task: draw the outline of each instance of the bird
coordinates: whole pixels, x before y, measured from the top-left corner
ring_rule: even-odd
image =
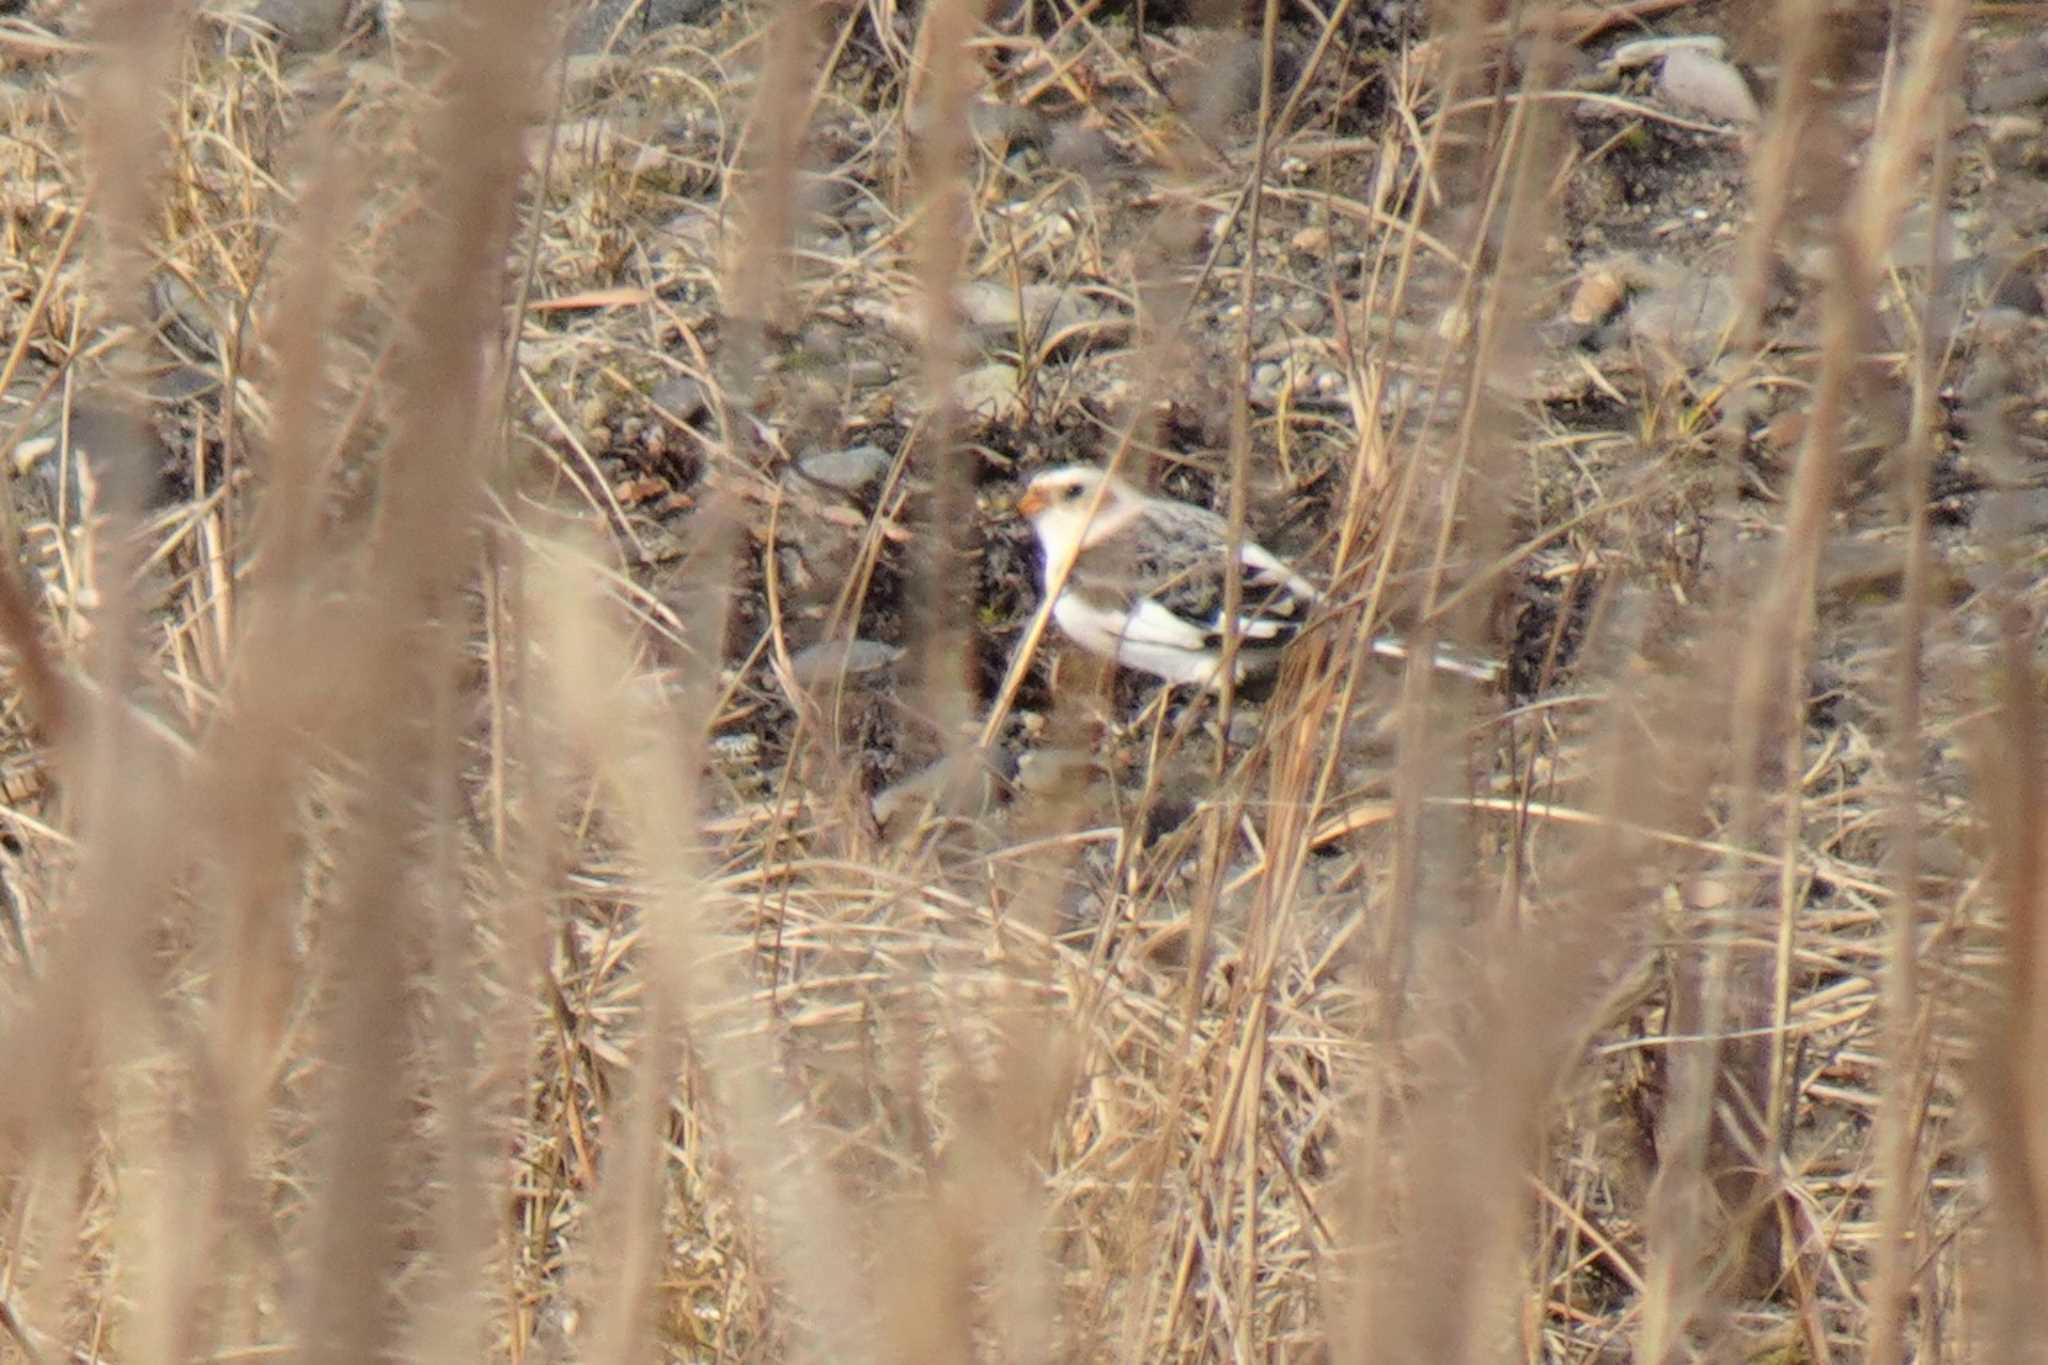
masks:
[[[1114,474],[1086,465],[1066,465],[1042,471],[1029,481],[1015,508],[1031,524],[1042,551],[1041,590],[1059,589],[1050,614],[1063,633],[1088,652],[1175,684],[1221,689],[1224,613],[1230,538],[1226,519],[1204,507],[1144,492]],[[1325,599],[1312,583],[1265,547],[1246,537],[1238,545],[1240,592],[1234,682],[1270,669]],[[1439,649],[1433,662],[1440,668],[1488,685],[1500,678],[1501,665]],[[1397,636],[1380,636],[1371,643],[1376,654],[1404,659],[1409,651]]]

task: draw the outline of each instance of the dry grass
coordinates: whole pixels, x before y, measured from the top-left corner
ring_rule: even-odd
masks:
[[[994,30],[964,1],[731,10],[571,72],[547,0],[497,0],[398,21],[341,57],[284,58],[235,20],[111,0],[8,20],[4,394],[15,453],[0,631],[10,653],[0,835],[0,1359],[1022,1360],[1984,1360],[2038,1355],[2048,1231],[2038,552],[2026,531],[2025,383],[1984,381],[1985,340],[1954,320],[1944,231],[1911,269],[1892,248],[1914,206],[1982,187],[1981,130],[1958,116],[1972,11],[1942,0],[1891,25],[1873,100],[1847,77],[1843,16],[1816,2],[1778,7],[1776,96],[1747,156],[1733,321],[1704,363],[1571,364],[1626,419],[1590,433],[1541,396],[1532,356],[1578,189],[1629,156],[1659,115],[1590,145],[1555,94],[1614,15],[1562,4],[1504,20],[1455,4],[1381,51],[1352,3],[1241,16],[1262,41],[1158,69],[1189,37],[1061,2]],[[1245,536],[1282,500],[1337,604],[1263,700],[1148,697],[1068,656],[1003,578],[1002,473],[1080,451],[1180,489],[1191,472]],[[1017,407],[991,420],[955,398],[973,349],[953,300],[963,280],[1094,285],[1132,319],[1016,339]],[[1141,159],[1022,186],[972,113],[980,102],[1068,109]],[[1369,642],[1396,615],[1423,636],[1514,649],[1512,700],[1376,661]],[[867,435],[893,443],[894,465],[865,502],[784,477],[790,456]],[[894,693],[816,668],[802,647],[882,631],[910,649]],[[1337,402],[1253,404],[1251,375],[1274,358],[1339,373]],[[1751,416],[1804,418],[1771,501],[1750,496]],[[1960,459],[1980,480],[1967,537],[1937,526],[1932,479]],[[1289,288],[1328,306],[1282,355],[1255,324]],[[911,376],[878,401],[848,376],[875,353],[909,359]],[[700,384],[706,416],[656,411],[648,394],[678,376]],[[1804,299],[1782,297],[1781,263],[1817,249],[1829,264]],[[989,758],[1024,746],[1044,760],[1012,784]],[[171,497],[154,490],[163,426],[175,424]],[[821,245],[821,203],[866,227]],[[1858,424],[1910,391],[1895,430]],[[837,355],[806,327],[845,323]]]

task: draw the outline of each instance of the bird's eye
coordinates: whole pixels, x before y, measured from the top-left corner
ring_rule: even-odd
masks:
[[[1080,485],[1070,485],[1063,490],[1061,495],[1064,500],[1070,502],[1078,500],[1082,496],[1083,490]]]

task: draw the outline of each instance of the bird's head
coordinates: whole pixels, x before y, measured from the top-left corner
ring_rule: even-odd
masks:
[[[1079,546],[1090,538],[1089,531],[1100,532],[1115,521],[1123,500],[1121,483],[1102,471],[1084,466],[1063,466],[1039,473],[1031,480],[1017,504],[1018,514],[1030,520],[1042,541],[1048,545]]]

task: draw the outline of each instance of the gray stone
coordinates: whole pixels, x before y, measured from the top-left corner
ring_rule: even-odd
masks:
[[[2048,125],[2039,116],[2005,113],[1990,119],[1985,138],[1993,163],[2003,169],[2037,174],[2048,165]]]
[[[1986,79],[1979,82],[1970,94],[1969,105],[1979,113],[1995,113],[2015,110],[2048,102],[2048,64],[2032,69]]]
[[[1286,321],[1292,326],[1305,332],[1312,331],[1320,327],[1326,319],[1326,305],[1322,300],[1308,294],[1297,294],[1288,302],[1285,312]]]
[[[978,818],[991,812],[1008,786],[1013,766],[1000,750],[967,749],[948,756],[874,795],[872,806],[874,817],[887,837],[898,838],[910,831],[911,821],[928,808],[938,818]]]
[[[223,310],[227,305],[205,299],[178,275],[168,271],[160,271],[152,278],[151,287],[158,334],[184,357],[205,360],[219,359],[221,337],[227,316]]]
[[[881,481],[893,465],[894,457],[887,451],[874,444],[863,444],[845,448],[820,452],[797,461],[797,470],[805,480],[850,494],[860,494]]]
[[[565,49],[571,56],[617,48],[630,48],[657,31],[676,25],[703,22],[717,10],[719,0],[592,0],[584,5],[570,28]]]
[[[1733,319],[1736,303],[1732,284],[1726,276],[1672,269],[1663,279],[1631,300],[1626,321],[1632,335],[1645,346],[1690,367],[1706,363],[1718,351],[1723,335]]]
[[[1719,120],[1740,124],[1760,123],[1761,111],[1739,70],[1723,59],[1697,48],[1680,48],[1667,55],[1658,75],[1657,88],[1661,100],[1674,107],[1694,111]]]
[[[1128,333],[1128,320],[1110,303],[1070,286],[1029,284],[1018,287],[1002,281],[982,280],[962,285],[956,295],[964,320],[986,343],[1015,345],[1020,334],[1034,347],[1048,349],[1074,341],[1098,338],[1116,340]]]
[[[1100,780],[1108,774],[1102,762],[1086,749],[1047,748],[1027,751],[1016,759],[1016,783],[1020,791],[1033,796],[1057,795]]]
[[[1015,366],[997,363],[983,366],[960,375],[955,382],[955,398],[963,412],[994,422],[1013,422],[1025,414],[1019,385],[1022,378]]]
[[[1091,183],[1100,183],[1115,174],[1129,169],[1128,159],[1103,129],[1092,125],[1071,121],[1058,126],[1047,150],[1047,161],[1055,168],[1078,176]]]
[[[197,366],[180,364],[171,366],[152,375],[150,382],[150,396],[157,401],[174,403],[181,402],[218,391],[222,381],[218,373]]]
[[[759,761],[763,746],[759,736],[751,732],[742,731],[713,736],[708,744],[713,759],[722,766],[747,768]]]
[[[657,383],[649,397],[650,404],[684,424],[692,423],[709,410],[708,396],[704,386],[698,379],[685,375],[673,375]]]
[[[352,6],[351,0],[262,0],[252,12],[252,16],[270,30],[280,48],[292,52],[320,52],[333,47],[343,35]]]
[[[1696,52],[1718,59],[1725,57],[1726,43],[1719,36],[1708,34],[1655,37],[1632,40],[1619,44],[1601,65],[1612,72],[1626,72],[1663,60],[1680,51]]]
[[[970,105],[968,114],[970,130],[976,140],[997,149],[1005,147],[1043,146],[1047,137],[1046,120],[1034,110],[996,101],[976,100]]]
[[[799,651],[791,660],[792,671],[797,685],[809,688],[832,683],[841,678],[851,679],[880,672],[893,666],[906,653],[902,647],[857,637],[850,641],[833,640],[816,643]]]
[[[877,359],[863,359],[849,362],[846,373],[848,383],[857,388],[872,388],[879,387],[889,382],[893,372],[887,363]]]

